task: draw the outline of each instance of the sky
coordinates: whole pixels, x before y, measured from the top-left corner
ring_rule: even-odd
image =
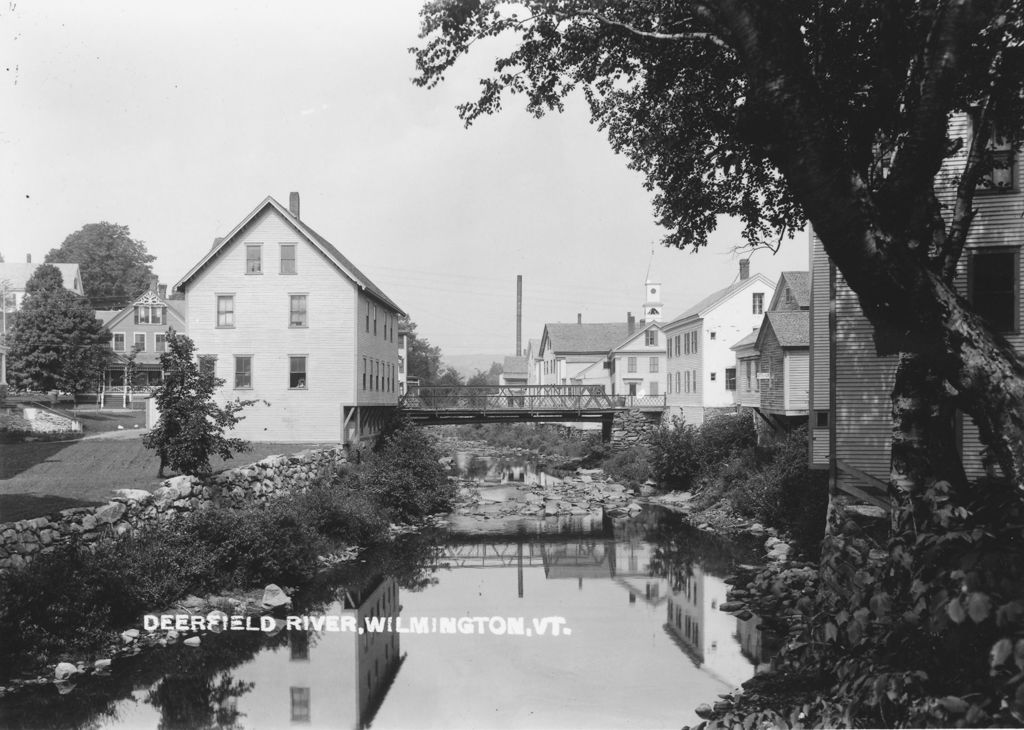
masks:
[[[581,97],[570,98],[566,112],[535,119],[512,97],[501,112],[464,129],[454,106],[476,97],[477,82],[491,66],[497,46],[484,42],[433,91],[413,86],[414,60],[408,49],[418,43],[420,2],[332,0],[174,2],[48,0],[44,3],[3,0],[0,11],[0,212],[5,226],[0,251],[6,261],[39,260],[84,224],[106,221],[123,224],[157,257],[152,267],[162,281],[172,284],[269,194],[286,206],[290,191],[300,192],[302,219],[342,251],[417,322],[419,334],[450,355],[515,353],[516,275],[523,275],[523,340],[540,337],[545,323],[625,321],[627,312],[640,313],[646,277],[661,283],[668,319],[738,276],[739,224],[723,218],[710,246],[696,253],[663,248],[642,178],[590,123]],[[775,279],[781,271],[807,269],[807,236],[801,233],[777,254],[754,252],[750,269]]]

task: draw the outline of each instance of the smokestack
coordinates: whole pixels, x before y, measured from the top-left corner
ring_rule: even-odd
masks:
[[[579,313],[577,315],[577,324],[582,324],[582,315],[583,314]]]
[[[635,331],[635,319],[632,313],[628,311],[627,316],[627,332],[630,337]]]
[[[300,220],[300,200],[298,192],[291,192],[289,198],[289,210],[293,217]]]
[[[522,354],[522,275],[517,275],[517,298],[516,321],[516,356],[521,358]]]
[[[745,280],[749,278],[749,274],[750,266],[749,258],[740,260],[739,264],[740,276],[740,280]]]
[[[167,293],[167,284],[159,284],[157,292],[158,292],[158,296],[162,299],[166,299]]]
[[[31,254],[29,253],[27,254],[26,255],[26,262],[28,263],[32,263],[32,261]]]

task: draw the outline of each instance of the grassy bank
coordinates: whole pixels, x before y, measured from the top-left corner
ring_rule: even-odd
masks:
[[[410,522],[451,507],[455,494],[438,462],[440,455],[429,438],[416,428],[399,428],[357,465],[348,465],[309,490],[283,496],[266,507],[235,511],[216,509],[203,511],[95,546],[73,544],[41,557],[26,567],[0,576],[0,667],[8,670],[38,667],[69,654],[86,654],[104,649],[115,631],[134,625],[141,613],[166,607],[182,597],[258,587],[272,582],[285,586],[300,586],[310,581],[319,568],[319,556],[329,554],[342,545],[369,545],[387,539],[389,522]]]

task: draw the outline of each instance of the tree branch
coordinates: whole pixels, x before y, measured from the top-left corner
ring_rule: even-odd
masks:
[[[596,11],[588,11],[580,14],[588,17],[592,17],[604,24],[624,30],[629,33],[640,37],[671,41],[708,41],[722,48],[729,50],[735,50],[719,36],[708,32],[694,31],[679,33],[665,33],[653,31],[644,31],[623,22],[614,20]]]

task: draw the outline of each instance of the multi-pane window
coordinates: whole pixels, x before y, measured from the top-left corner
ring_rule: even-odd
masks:
[[[1015,188],[1016,183],[1015,174],[1015,151],[1011,139],[993,130],[992,134],[987,145],[986,152],[990,166],[983,174],[977,188],[978,193],[991,193],[1012,192]]]
[[[156,333],[155,336],[155,352],[162,353],[167,351],[166,342],[166,335],[162,333]]]
[[[756,315],[763,313],[764,294],[760,292],[756,292],[752,294],[752,313]]]
[[[280,274],[296,274],[296,244],[280,244]]]
[[[166,324],[165,307],[161,306],[141,305],[137,305],[134,309],[134,320],[136,324]]]
[[[378,321],[377,314],[378,314],[377,310],[377,306],[375,303],[373,306],[373,334],[376,335],[377,333],[377,319]]]
[[[290,295],[290,310],[289,327],[307,327],[307,295],[301,294],[299,295]]]
[[[262,274],[262,244],[255,243],[253,244],[246,244],[246,274]]]
[[[711,372],[710,375],[710,380],[712,381],[716,381],[717,377],[717,372]]]
[[[632,373],[637,373],[637,358],[634,356],[629,356],[627,360],[627,372]]]
[[[362,388],[365,392],[367,389],[368,365],[367,358],[363,356],[362,382]]]
[[[310,688],[306,687],[290,687],[291,711],[291,721],[307,723],[310,722]]]
[[[125,333],[114,333],[112,340],[112,347],[114,351],[121,352],[125,351]]]
[[[659,357],[649,357],[649,372],[654,373],[659,372]]]
[[[146,333],[134,333],[133,349],[138,352],[142,352],[146,350]]]
[[[1000,332],[1016,332],[1018,328],[1018,254],[1016,250],[998,249],[991,250],[975,249],[970,252],[968,263],[968,297],[975,312],[987,320],[992,328]]]
[[[294,389],[303,389],[307,387],[307,359],[305,355],[293,355],[289,357],[289,388]]]
[[[692,342],[692,351],[695,355],[698,351],[698,332],[691,332]]]
[[[234,387],[237,389],[250,389],[252,386],[252,355],[240,355],[235,357],[235,372]]]
[[[690,371],[685,371],[684,376],[684,392],[689,393],[691,389],[690,380]]]
[[[693,392],[698,392],[698,387],[697,370],[692,371]]]
[[[645,334],[645,345],[650,346],[657,346],[658,342],[658,331],[653,329],[648,329]]]
[[[745,380],[745,390],[749,393],[752,389],[752,361],[746,359],[745,364],[745,372],[744,376]]]
[[[234,295],[217,295],[217,327],[233,327],[235,323],[234,318]]]
[[[682,393],[681,382],[681,374],[678,370],[675,374],[675,389],[677,393]]]
[[[365,327],[365,331],[368,332],[370,331],[370,303],[368,300],[366,303]]]
[[[683,340],[683,354],[686,355],[690,354],[690,337],[689,333],[685,333]]]
[[[675,345],[675,355],[678,357],[681,353],[681,335],[676,335],[674,339]]]
[[[725,373],[725,386],[726,390],[733,391],[737,390],[736,383],[736,368],[726,368]]]

